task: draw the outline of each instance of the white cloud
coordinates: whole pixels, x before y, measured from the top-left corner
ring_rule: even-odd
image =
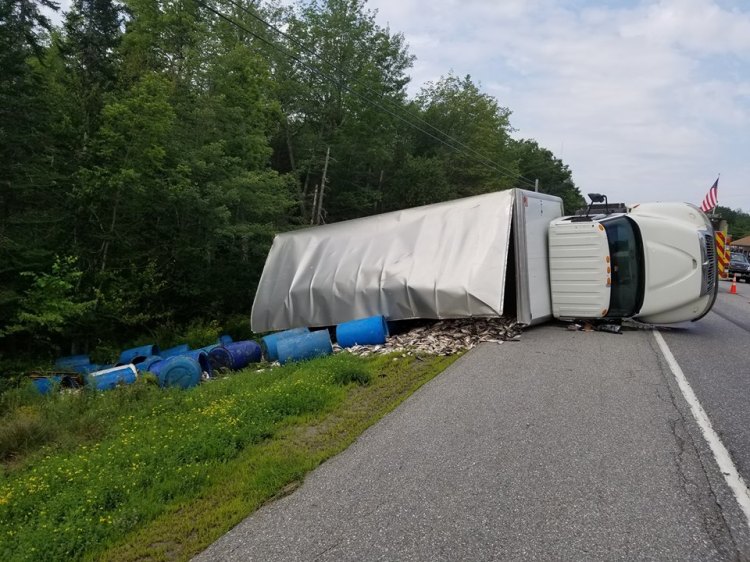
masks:
[[[642,37],[650,41],[671,45],[678,45],[700,56],[709,53],[732,53],[738,56],[750,57],[750,18],[738,10],[722,9],[717,3],[710,0],[663,0],[648,7],[645,14],[636,11],[632,20],[623,24],[622,29],[623,36]]]
[[[520,136],[537,140],[568,162],[582,191],[605,191],[614,199],[632,201],[650,199],[700,201],[720,170],[720,203],[750,210],[750,165],[744,161],[749,150],[750,91],[750,10],[724,7],[712,0],[663,0],[655,2],[618,2],[617,7],[605,8],[576,1],[536,0],[532,1],[372,0],[369,5],[379,10],[379,22],[389,23],[392,32],[402,31],[418,60],[413,73],[413,89],[452,70],[459,75],[470,74],[513,113],[512,121]]]

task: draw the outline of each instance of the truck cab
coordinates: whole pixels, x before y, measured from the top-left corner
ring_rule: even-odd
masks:
[[[516,188],[278,234],[273,241],[257,290],[251,316],[251,328],[257,332],[303,327],[323,327],[378,314],[392,320],[513,316],[520,324],[533,325],[555,318],[571,319],[636,318],[656,324],[695,320],[708,313],[715,299],[717,287],[713,229],[702,211],[688,204],[662,203],[621,206],[618,213],[565,217],[561,198]]]
[[[548,237],[553,315],[558,318],[633,318],[650,323],[671,323],[699,319],[709,311],[715,300],[718,287],[714,236],[710,220],[696,207],[686,203],[648,203],[628,206],[626,212],[606,215],[564,217],[551,222]]]

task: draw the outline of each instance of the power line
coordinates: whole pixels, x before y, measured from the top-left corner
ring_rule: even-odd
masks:
[[[534,186],[534,182],[520,174],[511,170],[511,169],[501,165],[485,155],[479,152],[418,116],[409,115],[411,118],[442,135],[457,145],[470,152],[483,160],[485,164],[497,171],[505,171],[505,175],[517,178],[524,181],[530,186]],[[339,68],[319,54],[310,49],[301,41],[293,36],[285,32],[261,17],[258,14],[233,0],[225,0],[230,4],[250,16],[263,25],[297,45],[301,50],[314,57],[334,71],[339,72]],[[387,98],[383,98],[387,103],[398,110],[404,110]],[[378,95],[366,86],[361,85],[368,93]],[[465,155],[467,153],[459,151],[453,146],[443,143]]]
[[[492,161],[483,156],[479,159],[446,142],[442,139],[416,125],[402,116],[395,113],[377,101],[358,92],[326,73],[312,66],[268,39],[255,32],[214,8],[202,0],[196,0],[196,3],[202,6],[220,18],[249,34],[274,49],[298,63],[308,70],[335,84],[347,92],[356,96],[396,118],[417,130],[450,148],[494,170],[504,176],[521,179],[526,183],[533,186],[534,184],[519,174],[505,171]],[[447,137],[451,138],[446,134],[436,129]]]

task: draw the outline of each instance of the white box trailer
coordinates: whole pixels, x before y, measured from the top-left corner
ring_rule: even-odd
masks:
[[[685,204],[655,204],[630,208],[628,213],[599,217],[563,217],[562,199],[518,188],[284,233],[276,235],[258,286],[251,316],[252,330],[261,332],[301,327],[322,327],[373,315],[383,315],[391,320],[510,316],[529,326],[553,318],[589,318],[650,316],[653,321],[671,322],[697,318],[708,312],[715,298],[716,282],[710,221],[695,207]]]

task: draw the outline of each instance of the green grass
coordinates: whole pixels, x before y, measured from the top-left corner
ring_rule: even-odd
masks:
[[[453,358],[392,358],[359,359],[344,353],[327,358],[258,373],[245,371],[187,391],[163,390],[146,383],[103,393],[84,393],[41,398],[19,391],[3,397],[1,405],[0,458],[4,459],[0,485],[0,560],[48,559],[184,560],[203,549],[264,502],[291,489],[310,470],[351,443],[365,429],[452,362]]]

